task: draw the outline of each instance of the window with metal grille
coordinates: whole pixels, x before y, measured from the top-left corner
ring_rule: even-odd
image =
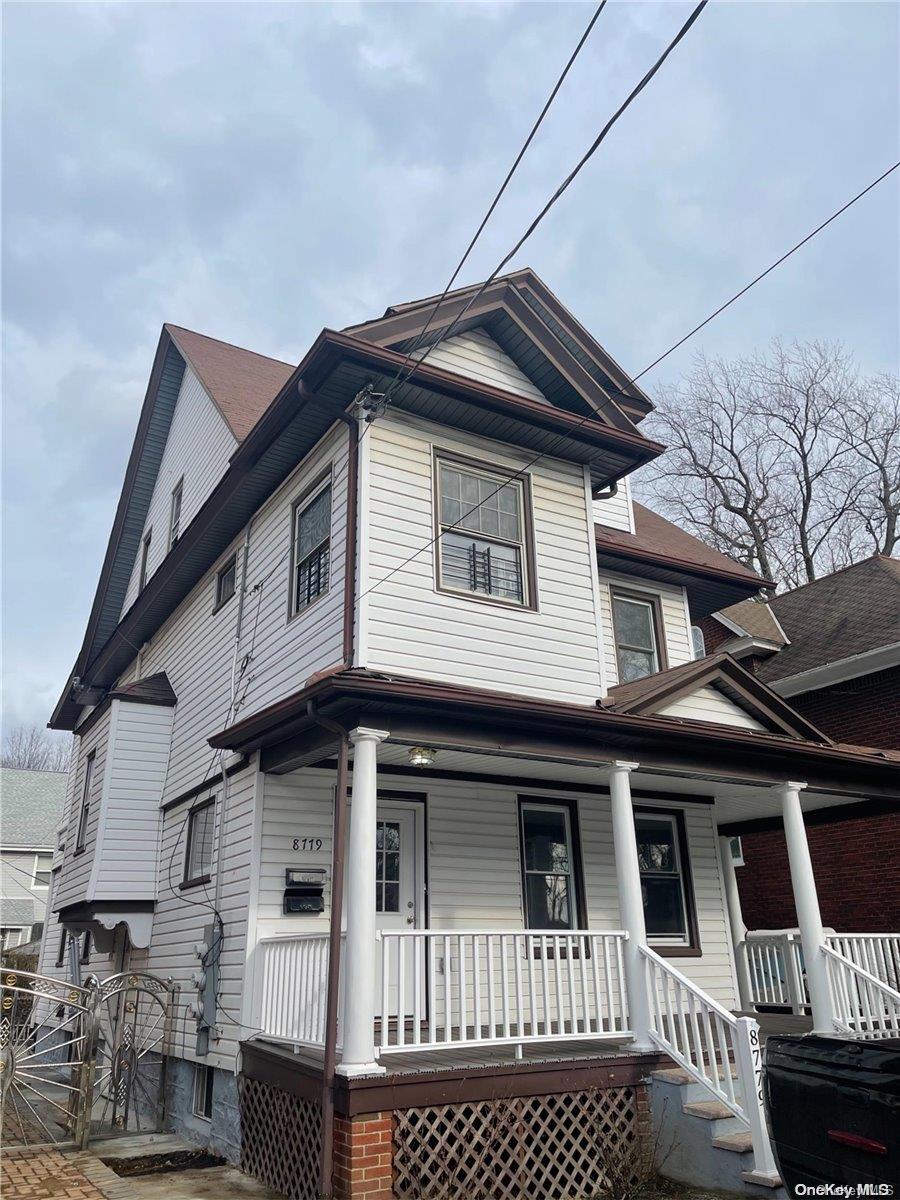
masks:
[[[527,522],[524,484],[522,480],[508,481],[506,477],[476,470],[452,460],[437,459],[437,476],[440,535],[438,545],[438,584],[442,589],[490,597],[497,600],[522,605],[530,603],[527,573]]]
[[[76,853],[84,850],[91,806],[91,794],[95,757],[95,751],[91,751],[86,760],[81,809],[80,811],[76,837],[75,849]]]
[[[329,584],[331,513],[332,490],[329,482],[311,498],[297,504],[294,510],[293,579],[292,613],[299,613],[321,595],[327,592]]]

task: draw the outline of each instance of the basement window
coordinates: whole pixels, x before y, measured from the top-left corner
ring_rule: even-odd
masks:
[[[194,1067],[194,1081],[193,1114],[205,1120],[211,1120],[213,1115],[213,1096],[215,1072],[205,1064],[196,1063]]]
[[[506,474],[481,470],[452,458],[442,456],[436,459],[438,524],[437,585],[439,589],[526,607],[532,607],[529,565],[533,558],[531,521],[525,482],[521,479],[510,480]]]
[[[292,582],[291,615],[297,615],[328,591],[330,567],[330,549],[332,490],[330,478],[312,495],[308,494],[296,503],[293,510]]]

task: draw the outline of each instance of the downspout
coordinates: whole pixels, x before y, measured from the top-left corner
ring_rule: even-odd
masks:
[[[338,1007],[339,1000],[349,764],[349,738],[347,729],[319,713],[313,700],[307,702],[307,714],[310,720],[339,737],[334,804],[330,918],[322,1102],[322,1143],[320,1165],[319,1194],[325,1198],[333,1195],[334,1129],[334,1085],[336,1072]],[[349,413],[341,413],[340,418],[348,427],[347,509],[345,537],[343,654],[342,670],[349,670],[353,666],[359,475],[359,421]]]
[[[319,1192],[324,1198],[333,1195],[334,1098],[337,1051],[337,1032],[341,945],[349,763],[349,738],[347,729],[318,713],[314,700],[307,702],[307,714],[310,720],[339,737],[334,807],[330,921],[322,1100],[322,1139]]]

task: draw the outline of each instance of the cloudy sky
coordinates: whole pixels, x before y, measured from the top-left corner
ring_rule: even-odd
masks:
[[[75,657],[91,601],[160,325],[166,319],[296,363],[321,326],[339,327],[381,312],[386,304],[440,291],[590,15],[582,4],[11,4],[5,5],[3,162],[4,304],[3,624],[5,721],[45,721]],[[736,4],[715,0],[513,265],[532,265],[629,371],[635,374],[697,321],[890,164],[898,146],[898,4]],[[842,339],[866,370],[894,369],[898,360],[898,178],[894,176],[643,382],[648,391],[679,376],[697,349],[736,356],[781,336]],[[487,275],[684,19],[688,6],[618,2],[608,5],[462,280]]]

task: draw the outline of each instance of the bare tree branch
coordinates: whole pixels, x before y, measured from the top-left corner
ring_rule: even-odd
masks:
[[[63,772],[68,770],[72,743],[71,737],[66,735],[54,735],[35,725],[29,726],[19,725],[4,736],[0,766],[13,768]]]

